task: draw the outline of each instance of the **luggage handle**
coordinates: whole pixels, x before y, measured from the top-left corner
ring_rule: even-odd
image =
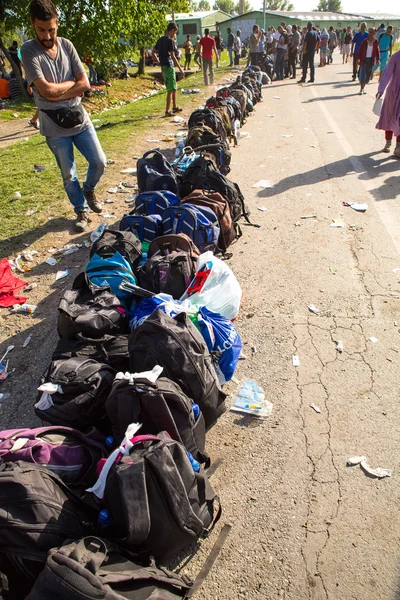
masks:
[[[92,338],[85,336],[80,332],[76,334],[76,336],[77,340],[89,343],[96,344],[100,344],[108,342],[116,339],[116,336],[113,336],[109,334],[105,334],[102,338]]]
[[[150,150],[145,153],[144,154],[142,158],[145,159],[149,156],[152,155],[158,155],[162,157],[164,160],[164,157],[162,153],[158,150],[157,149],[153,149],[151,150]]]
[[[87,568],[94,574],[98,571],[106,558],[107,554],[107,547],[104,541],[100,538],[89,536],[91,537],[86,537],[80,540],[70,555],[70,558]]]

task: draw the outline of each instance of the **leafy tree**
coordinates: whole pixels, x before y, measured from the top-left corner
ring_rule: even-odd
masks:
[[[24,99],[29,101],[29,97],[25,89],[20,72],[9,53],[6,46],[6,39],[10,34],[14,34],[18,24],[17,11],[21,4],[21,0],[0,0],[0,49],[9,62],[14,72]]]
[[[209,1],[207,0],[200,0],[198,4],[197,5],[197,10],[200,11],[210,11],[211,9],[211,5]]]
[[[244,0],[244,11],[242,12],[246,13],[252,11],[253,9],[249,1],[250,0]],[[235,4],[235,12],[239,14],[240,14],[240,2],[237,2],[236,6]]]
[[[342,7],[341,0],[320,0],[316,10],[318,11],[327,12],[338,12],[338,13],[342,12]]]
[[[213,7],[214,10],[220,10],[227,13],[231,15],[235,13],[235,5],[234,0],[216,0]]]
[[[266,10],[281,11],[291,11],[294,9],[294,5],[288,0],[267,0],[266,5]]]

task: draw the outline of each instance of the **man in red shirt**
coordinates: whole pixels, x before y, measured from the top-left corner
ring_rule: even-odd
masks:
[[[204,81],[206,86],[210,84],[212,85],[214,81],[213,62],[213,52],[217,58],[216,44],[214,39],[209,34],[209,29],[207,28],[204,32],[204,37],[200,41],[202,62],[203,66]]]

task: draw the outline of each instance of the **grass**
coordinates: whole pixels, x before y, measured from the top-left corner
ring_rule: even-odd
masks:
[[[42,225],[50,217],[72,216],[72,210],[64,192],[59,171],[43,137],[38,134],[26,141],[20,141],[0,151],[0,213],[3,217],[0,221],[0,256],[8,256],[28,232]],[[135,136],[152,131],[152,119],[159,118],[165,111],[165,91],[161,91],[154,96],[96,114],[95,124],[101,144],[108,157],[116,160],[125,156]],[[196,73],[178,83],[178,89],[192,87],[203,88],[202,73]],[[180,94],[178,90],[180,106],[189,105],[196,96]],[[78,152],[76,156],[78,172],[82,176],[86,168],[84,159]],[[43,165],[47,168],[41,173],[33,173],[34,164]],[[10,200],[15,191],[19,191],[23,197],[14,201]],[[116,92],[124,81],[113,82]],[[31,216],[26,215],[27,210],[38,210]],[[217,72],[224,75],[228,69],[223,67]],[[157,119],[157,125],[162,122]]]

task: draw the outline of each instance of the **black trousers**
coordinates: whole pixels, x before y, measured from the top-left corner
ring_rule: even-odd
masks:
[[[358,62],[358,55],[354,54],[353,55],[353,77],[354,79],[357,77],[358,67],[357,60]]]
[[[288,58],[288,74],[294,77],[296,77],[296,71],[297,53],[298,55],[297,49],[293,51],[289,51]]]
[[[314,82],[315,74],[315,69],[314,62],[315,52],[312,52],[304,54],[303,59],[303,70],[302,79],[306,80],[308,67],[310,67],[310,80]]]

